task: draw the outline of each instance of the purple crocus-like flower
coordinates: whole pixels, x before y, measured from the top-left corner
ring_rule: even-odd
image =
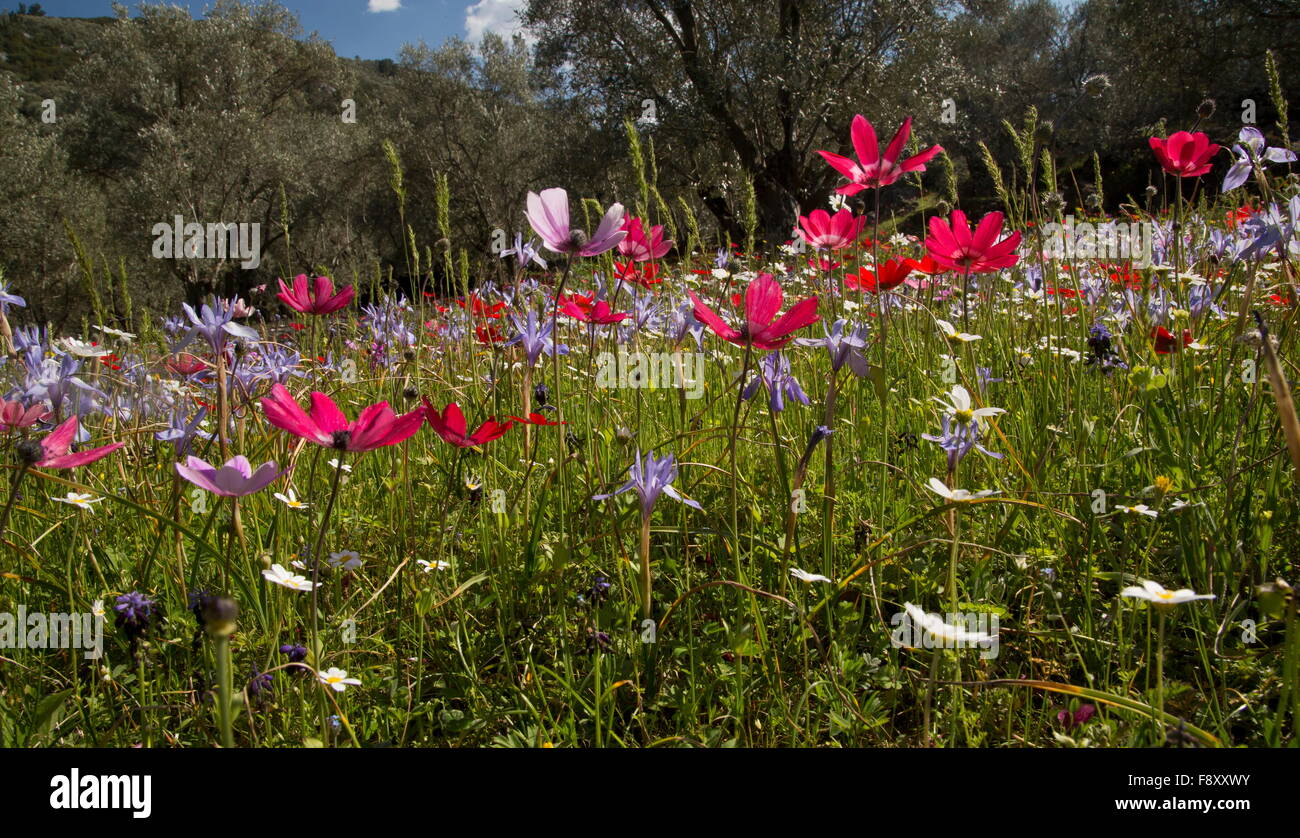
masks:
[[[7,283],[0,281],[0,314],[7,314],[10,306],[26,307],[26,303],[25,299],[9,292]]]
[[[550,188],[539,193],[528,192],[526,216],[532,228],[542,240],[545,247],[553,252],[578,257],[595,256],[614,248],[627,236],[627,231],[621,229],[625,208],[619,203],[612,204],[606,212],[595,233],[589,237],[583,231],[571,228],[567,192],[561,188]]]
[[[543,259],[531,240],[525,244],[522,233],[516,233],[514,247],[501,252],[501,258],[506,258],[514,255],[519,266],[523,267],[533,262],[545,269],[548,263]]]
[[[766,388],[770,396],[769,405],[772,412],[780,412],[784,409],[786,397],[807,405],[811,402],[797,381],[790,372],[790,362],[781,352],[777,351],[765,357],[760,364],[758,375],[746,385],[741,395],[743,399],[748,400],[754,396],[760,384]]]
[[[192,325],[181,344],[182,348],[193,340],[195,336],[202,336],[209,344],[215,353],[221,353],[224,349],[228,337],[232,336],[255,342],[261,338],[256,331],[246,326],[233,322],[236,312],[235,301],[222,300],[214,297],[210,303],[202,304],[198,313],[187,303],[181,304]]]
[[[232,458],[219,468],[215,467],[196,457],[188,456],[186,465],[176,464],[175,468],[178,474],[193,484],[222,497],[241,497],[260,491],[283,474],[274,461],[264,463],[254,471],[246,457],[240,455]]]
[[[1259,129],[1252,126],[1245,126],[1239,132],[1239,144],[1233,146],[1232,150],[1237,159],[1225,175],[1221,191],[1227,192],[1244,184],[1253,171],[1262,174],[1264,161],[1277,163],[1297,162],[1296,154],[1287,149],[1278,147],[1266,147],[1265,137]]]
[[[847,362],[855,376],[864,377],[869,373],[870,365],[864,353],[867,331],[865,327],[852,324],[843,319],[834,322],[823,338],[795,338],[796,345],[805,346],[820,346],[826,349],[830,357],[833,371],[837,371]]]
[[[949,472],[955,471],[961,460],[973,449],[995,459],[1002,459],[1004,454],[991,452],[980,443],[982,432],[977,420],[973,419],[965,423],[958,423],[954,426],[951,416],[945,414],[942,418],[942,431],[941,435],[921,434],[922,438],[939,444],[942,449],[947,452],[947,463]]]
[[[535,310],[530,310],[524,320],[515,315],[510,316],[518,333],[505,342],[504,346],[519,344],[523,346],[527,355],[529,366],[535,366],[539,357],[542,353],[553,356],[557,353],[567,355],[569,351],[567,345],[555,343],[552,336],[555,324],[553,319],[541,322]]]
[[[702,507],[695,501],[684,497],[670,485],[678,474],[673,455],[669,454],[657,461],[652,452],[647,452],[643,461],[639,449],[629,471],[629,480],[623,486],[611,493],[592,496],[594,500],[603,500],[630,490],[635,490],[641,498],[641,510],[643,519],[648,520],[654,505],[661,493],[665,494],[677,501],[702,511]]]
[[[208,409],[204,407],[200,407],[197,413],[187,421],[183,412],[179,409],[173,412],[168,430],[155,432],[155,439],[165,442],[172,442],[176,448],[176,456],[180,457],[188,451],[193,438],[198,434],[210,440],[211,435],[200,431],[199,427],[207,415]]]

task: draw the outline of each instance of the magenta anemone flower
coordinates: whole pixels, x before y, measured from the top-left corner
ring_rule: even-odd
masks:
[[[423,421],[423,411],[418,409],[397,417],[386,401],[366,407],[354,422],[349,422],[345,414],[325,393],[312,392],[310,415],[301,408],[285,386],[278,383],[272,387],[271,395],[261,401],[268,421],[274,426],[320,445],[338,450],[359,453],[402,442],[418,431]]]
[[[300,274],[294,279],[292,287],[286,285],[283,279],[278,280],[281,290],[277,297],[296,312],[312,315],[324,315],[333,313],[345,307],[355,297],[355,289],[350,285],[335,293],[332,279],[323,276],[317,277],[309,282],[307,274]]]
[[[630,217],[624,223],[622,229],[627,234],[625,239],[618,244],[619,253],[637,262],[659,259],[666,255],[674,244],[673,240],[663,240],[663,225],[652,226],[648,236],[643,229],[643,223],[640,218]]]
[[[467,433],[467,423],[462,411],[455,402],[449,403],[441,413],[426,399],[424,412],[430,426],[447,442],[458,447],[467,448],[480,446],[502,437],[513,425],[513,421],[497,422],[491,417],[483,423],[471,434]]]
[[[17,447],[21,458],[29,466],[51,469],[69,469],[79,467],[93,462],[124,446],[124,443],[115,443],[86,451],[76,452],[69,452],[70,447],[76,436],[78,428],[78,418],[74,415],[61,424],[37,444],[31,441],[20,443]]]
[[[595,256],[612,249],[626,238],[628,232],[621,229],[625,208],[619,203],[611,204],[594,234],[588,237],[584,231],[571,228],[567,192],[561,188],[550,188],[539,193],[528,192],[526,216],[532,228],[542,240],[546,248],[554,252],[579,257]]]
[[[1179,130],[1165,139],[1150,136],[1149,143],[1158,161],[1166,172],[1177,177],[1193,177],[1207,174],[1212,167],[1212,159],[1220,149],[1219,145],[1210,143],[1208,136],[1202,132],[1191,133]]]
[[[906,118],[884,153],[883,157],[879,154],[877,137],[871,124],[861,115],[855,115],[851,127],[851,139],[859,161],[826,151],[817,151],[834,169],[849,179],[850,183],[837,189],[838,194],[849,196],[868,188],[879,188],[890,185],[907,173],[925,171],[925,164],[944,149],[937,144],[916,155],[900,162],[899,158],[903,151],[910,135],[911,117]]]
[[[815,210],[808,215],[799,217],[800,229],[795,232],[810,246],[821,249],[836,250],[852,245],[864,227],[866,218],[862,217],[855,219],[851,211],[846,208],[838,211],[833,216],[820,209]]]
[[[790,341],[794,332],[820,320],[816,312],[818,302],[816,296],[803,299],[790,308],[784,315],[776,316],[784,300],[782,288],[772,275],[763,273],[751,281],[745,292],[745,320],[738,329],[731,327],[716,313],[696,297],[693,291],[687,291],[694,305],[695,318],[706,325],[724,340],[742,346],[749,345],[759,349],[779,349]]]
[[[572,296],[565,299],[558,311],[578,321],[600,325],[608,325],[620,322],[631,316],[629,312],[618,313],[614,312],[606,301],[597,301],[593,304],[584,305],[576,298]]]
[[[259,491],[284,474],[273,461],[262,464],[254,471],[246,457],[240,455],[232,458],[218,468],[195,456],[189,456],[185,465],[175,463],[175,469],[179,475],[195,485],[221,497],[242,497]]]
[[[19,401],[6,401],[0,400],[0,433],[7,433],[16,429],[26,429],[47,416],[50,412],[42,403],[38,402],[26,408]]]
[[[986,273],[1013,266],[1018,262],[1019,256],[1014,252],[1021,242],[1021,234],[1017,231],[998,242],[1003,222],[1003,213],[994,211],[984,216],[973,234],[962,210],[953,210],[950,223],[936,216],[930,219],[930,236],[925,243],[929,255],[938,264],[950,270],[973,273]]]

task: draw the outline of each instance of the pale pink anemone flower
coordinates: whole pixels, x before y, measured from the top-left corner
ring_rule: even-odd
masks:
[[[865,217],[854,218],[852,212],[847,209],[841,209],[832,216],[822,209],[816,209],[808,215],[799,217],[800,228],[796,232],[808,245],[819,249],[836,250],[852,245],[862,231],[866,221]]]
[[[619,253],[637,262],[649,261],[651,259],[659,259],[666,255],[675,242],[663,238],[663,225],[652,226],[648,235],[643,229],[643,221],[639,218],[631,217],[624,221],[622,229],[628,236],[618,244]]]
[[[364,408],[354,422],[349,422],[346,415],[325,393],[312,392],[310,415],[301,408],[284,385],[276,383],[268,397],[261,400],[268,421],[276,427],[320,445],[337,450],[359,453],[402,442],[416,433],[424,419],[424,410],[418,409],[397,417],[386,401]]]
[[[768,350],[781,348],[792,340],[794,332],[820,320],[816,312],[818,301],[816,296],[803,299],[790,308],[784,315],[777,316],[784,299],[782,288],[772,275],[763,273],[750,282],[745,294],[745,320],[738,329],[732,327],[697,297],[693,291],[687,291],[694,305],[694,316],[720,337],[734,344]]]
[[[888,186],[909,172],[925,172],[925,164],[944,149],[937,144],[912,157],[899,161],[910,135],[912,117],[907,117],[887,148],[883,156],[879,155],[877,138],[871,123],[861,115],[855,115],[851,125],[851,139],[859,161],[827,151],[817,151],[837,172],[849,179],[850,183],[837,189],[837,193],[847,196],[853,195],[864,189]]]
[[[20,402],[16,401],[0,401],[0,433],[8,433],[16,429],[25,429],[49,415],[49,410],[41,403],[36,403],[29,407],[24,407]]]
[[[19,443],[18,449],[21,459],[30,467],[50,469],[72,469],[94,462],[123,447],[125,443],[119,442],[81,452],[69,452],[78,430],[78,418],[74,415],[58,426],[38,443],[31,441]]]
[[[355,289],[351,286],[345,287],[336,293],[331,279],[327,277],[317,277],[309,282],[307,274],[300,274],[294,279],[292,287],[287,285],[282,278],[278,280],[281,292],[276,296],[292,309],[304,314],[315,315],[324,315],[333,313],[345,307],[355,297]]]
[[[584,231],[571,228],[567,191],[562,188],[544,189],[540,194],[528,192],[526,217],[532,228],[542,240],[546,248],[554,252],[579,257],[595,256],[612,249],[624,240],[628,234],[626,230],[621,229],[624,216],[624,207],[618,203],[612,204],[606,212],[595,233],[588,237]]]
[[[185,465],[175,463],[175,469],[179,475],[195,485],[221,497],[241,497],[260,491],[285,473],[273,461],[262,464],[254,471],[248,459],[241,454],[232,458],[219,468],[195,456],[189,456]]]

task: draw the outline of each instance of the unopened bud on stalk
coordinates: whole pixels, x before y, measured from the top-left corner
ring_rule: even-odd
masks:
[[[1216,109],[1216,102],[1212,99],[1206,97],[1199,105],[1197,109],[1198,118],[1203,120],[1208,119],[1213,115]]]

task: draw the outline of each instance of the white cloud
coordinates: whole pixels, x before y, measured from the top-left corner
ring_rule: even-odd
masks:
[[[395,11],[401,9],[401,0],[369,0],[368,7],[368,11],[372,13]]]
[[[523,33],[526,39],[532,41],[528,33],[524,31],[518,16],[525,5],[526,0],[481,0],[466,7],[465,26],[468,41],[479,42],[486,32],[496,33],[507,40],[516,33]]]

